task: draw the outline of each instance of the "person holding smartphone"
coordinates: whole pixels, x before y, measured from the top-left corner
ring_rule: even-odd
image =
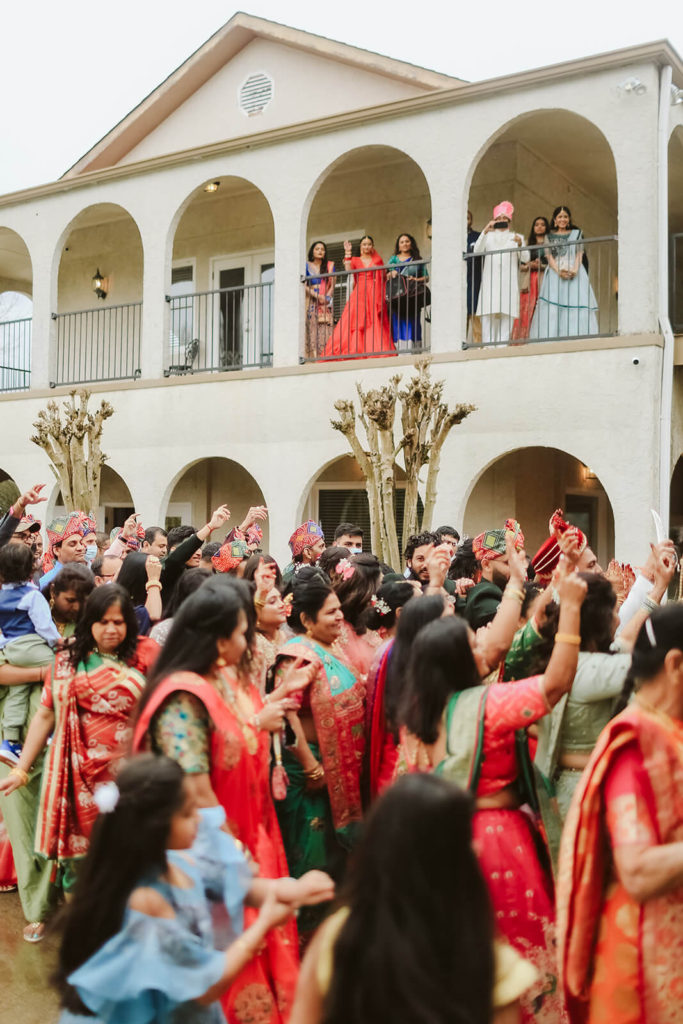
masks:
[[[528,254],[522,252],[524,237],[512,231],[513,204],[505,200],[494,207],[493,218],[486,226],[474,244],[472,252],[485,255],[477,309],[482,325],[482,344],[494,344],[507,343],[510,339],[512,328],[515,320],[519,315],[519,296],[518,273],[520,259],[528,260]]]

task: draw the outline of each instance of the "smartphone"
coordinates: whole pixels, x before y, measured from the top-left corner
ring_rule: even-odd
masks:
[[[501,221],[495,222],[493,226],[494,230],[506,230],[509,228],[509,224],[506,222]]]

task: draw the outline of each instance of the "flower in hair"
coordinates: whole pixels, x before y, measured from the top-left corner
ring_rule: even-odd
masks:
[[[97,807],[101,814],[107,814],[114,811],[119,801],[120,793],[118,786],[113,780],[99,785],[94,792],[94,800]]]
[[[341,576],[343,580],[349,580],[354,575],[355,569],[354,565],[350,562],[348,558],[343,558],[337,563],[336,570],[337,574]]]
[[[285,606],[287,618],[291,615],[292,611],[293,603],[293,598],[294,596],[292,591],[283,598],[283,602]]]
[[[373,594],[371,599],[371,603],[373,607],[381,616],[385,616],[391,612],[391,609],[387,602]]]

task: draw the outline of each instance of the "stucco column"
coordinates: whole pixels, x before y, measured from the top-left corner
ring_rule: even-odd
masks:
[[[31,247],[33,278],[33,311],[30,364],[31,371],[30,384],[32,389],[45,389],[53,379],[56,362],[56,321],[52,319],[52,313],[57,311],[57,290],[56,279],[59,267],[54,267],[54,280],[52,274],[53,268],[52,249],[50,245]]]
[[[165,291],[166,271],[165,232],[151,226],[144,228],[140,225],[143,248],[143,301],[141,323],[141,357],[140,364],[143,379],[157,379],[163,375],[167,345],[169,318],[168,305],[165,301]]]
[[[466,224],[462,198],[465,186],[465,170],[458,165],[454,166],[449,160],[443,160],[440,165],[435,161],[428,174],[432,208],[432,260],[430,270],[430,284],[432,301],[431,314],[431,351],[435,353],[459,351],[465,338],[465,297],[466,263],[460,257],[461,251],[465,248]]]
[[[277,203],[272,205],[275,245],[274,317],[274,340],[273,363],[275,367],[297,366],[303,349],[304,316],[303,287],[300,282],[302,264],[300,231],[301,199],[298,189],[293,188],[294,195],[282,195]],[[289,175],[284,171],[284,179],[296,179],[296,175]]]

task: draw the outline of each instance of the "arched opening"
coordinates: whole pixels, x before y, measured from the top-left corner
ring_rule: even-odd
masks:
[[[198,529],[208,521],[214,509],[224,503],[228,505],[231,515],[227,529],[213,536],[211,540],[222,541],[227,532],[242,523],[250,507],[266,504],[262,490],[255,479],[241,464],[225,457],[211,457],[198,460],[180,472],[173,483],[162,525],[167,529],[182,524],[192,524]],[[267,550],[269,541],[268,521],[260,522],[264,533],[262,549]]]
[[[127,484],[121,475],[106,463],[102,466],[100,487],[99,506],[94,510],[98,530],[109,533],[116,527],[122,526],[128,516],[135,512],[133,499]],[[48,521],[57,516],[65,514],[66,510],[64,506],[61,490],[57,489],[54,504],[48,503]],[[84,509],[87,513],[92,510]]]
[[[140,377],[143,274],[143,253],[141,237],[136,222],[125,209],[113,203],[99,203],[84,209],[71,222],[63,235],[58,272],[58,311],[52,316],[57,322],[57,349],[54,384],[66,384]]]
[[[334,460],[321,470],[312,483],[304,500],[300,521],[311,519],[321,523],[327,544],[332,545],[335,527],[343,522],[350,522],[362,528],[364,536],[364,549],[369,552],[371,544],[369,505],[365,480],[354,457],[348,453]],[[404,548],[402,535],[406,474],[400,466],[396,466],[395,516],[400,548]],[[418,497],[418,523],[422,520],[423,506],[422,499]]]
[[[167,375],[206,371],[221,371],[272,365],[273,338],[274,226],[269,203],[258,187],[240,177],[222,176],[201,186],[188,199],[177,222],[173,242],[171,278],[167,297],[170,308],[170,329],[165,371]]]
[[[306,359],[428,351],[430,327],[428,293],[423,284],[416,286],[407,278],[408,295],[387,305],[383,275],[359,266],[349,273],[344,268],[344,240],[351,241],[353,258],[359,258],[361,238],[367,233],[372,236],[382,264],[387,265],[394,252],[397,237],[402,231],[413,236],[423,261],[414,275],[422,280],[429,272],[431,249],[431,198],[426,178],[418,164],[404,152],[387,146],[371,145],[348,152],[326,170],[316,185],[308,216],[302,272],[311,243],[323,239],[327,248],[327,261],[334,263],[335,278],[321,278],[315,295],[309,285],[306,291],[306,337],[302,353]]]
[[[468,326],[469,343],[541,340],[617,333],[618,270],[616,237],[618,222],[616,167],[612,151],[602,132],[590,121],[568,110],[552,109],[525,114],[502,129],[479,158],[472,175],[467,208],[472,213],[472,231],[468,232],[468,252],[473,252],[477,234],[492,220],[494,207],[506,200],[514,206],[511,232],[492,230],[484,243],[489,254],[483,267],[478,259],[468,258],[468,315],[476,317]],[[520,250],[510,236],[517,232],[527,241],[536,218],[544,217],[551,221],[553,210],[562,204],[571,210],[572,224],[580,228],[583,238],[581,245],[571,244],[577,235],[557,237],[551,248]],[[541,260],[541,265],[519,274],[519,261],[527,255]],[[503,325],[505,338],[490,335]]]
[[[507,517],[515,517],[524,531],[526,551],[532,556],[548,536],[548,522],[555,508],[563,508],[566,518],[585,533],[602,566],[606,566],[614,552],[614,519],[610,500],[600,481],[590,469],[578,459],[561,450],[545,447],[529,447],[510,452],[500,457],[487,467],[474,485],[467,502],[464,518],[464,532],[471,537],[488,529],[501,527]]]
[[[670,508],[669,512],[670,534],[679,546],[679,553],[683,544],[683,454],[678,459],[672,476],[670,492]]]
[[[0,226],[0,391],[15,391],[29,389],[30,383],[31,342],[32,324],[32,267],[30,255],[23,239],[11,229]]]
[[[671,134],[668,149],[668,221],[670,253],[669,268],[670,285],[669,290],[669,314],[674,333],[683,335],[683,126],[677,126]]]

